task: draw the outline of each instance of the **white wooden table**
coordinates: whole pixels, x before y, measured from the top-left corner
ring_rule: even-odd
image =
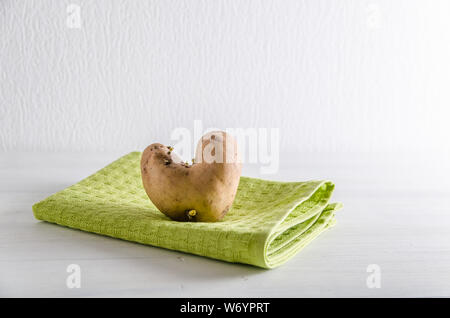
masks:
[[[0,153],[0,296],[49,296],[64,297],[79,296],[212,297],[246,297],[383,296],[450,296],[450,192],[448,160],[438,157],[433,159],[412,155],[398,157],[391,155],[332,154],[298,155],[282,161],[279,174],[259,177],[280,180],[331,179],[337,184],[333,200],[344,202],[344,209],[337,215],[338,223],[285,265],[273,270],[265,270],[249,266],[222,262],[201,257],[123,241],[58,226],[35,220],[31,208],[32,204],[84,178],[117,158],[119,154],[84,154]],[[81,269],[81,288],[70,289],[66,286],[67,268],[71,264],[79,264]],[[368,288],[366,282],[368,275],[366,271],[369,264],[377,264],[380,268],[381,288]],[[244,175],[258,176],[258,167],[245,166]]]

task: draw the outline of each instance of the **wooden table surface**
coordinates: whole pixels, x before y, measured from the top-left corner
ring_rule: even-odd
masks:
[[[272,175],[260,175],[258,166],[246,165],[243,174],[277,180],[329,179],[337,183],[333,200],[344,202],[344,209],[338,213],[336,226],[322,235],[286,264],[274,270],[265,270],[246,265],[232,264],[178,252],[123,241],[71,229],[35,220],[31,208],[33,204],[91,174],[117,158],[120,154],[64,153],[0,153],[0,296],[113,297],[331,297],[450,296],[450,192],[448,160],[442,157],[430,158],[417,155],[319,154],[287,155],[281,158],[279,172]],[[81,271],[81,288],[67,288],[66,281],[68,276],[67,267],[71,264],[79,264]],[[367,282],[369,264],[376,264],[380,270],[380,288],[369,288]]]

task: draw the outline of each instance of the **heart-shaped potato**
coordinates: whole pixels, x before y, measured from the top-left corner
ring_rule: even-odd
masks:
[[[234,200],[239,182],[242,168],[236,141],[231,135],[220,131],[215,131],[204,135],[198,143],[193,164],[184,163],[172,153],[173,148],[157,143],[152,144],[143,151],[141,162],[141,172],[144,188],[151,201],[160,211],[172,219],[178,221],[214,222],[222,219],[230,208]]]

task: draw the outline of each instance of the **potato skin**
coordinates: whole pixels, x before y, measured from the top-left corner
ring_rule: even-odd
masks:
[[[190,165],[174,162],[170,148],[158,143],[152,144],[145,149],[141,158],[141,173],[144,188],[150,199],[159,210],[173,220],[180,221],[214,222],[222,219],[231,207],[237,191],[242,168],[235,139],[224,132],[211,132],[202,137],[198,144],[194,164]],[[196,213],[193,217],[188,212],[195,209]],[[221,160],[219,154],[229,154],[223,155]]]

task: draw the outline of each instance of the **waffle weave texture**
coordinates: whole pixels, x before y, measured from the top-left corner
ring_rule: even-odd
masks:
[[[222,221],[213,223],[179,222],[173,221],[158,211],[148,198],[143,187],[140,174],[140,152],[133,152],[121,158],[89,177],[33,205],[33,212],[37,219],[73,228],[126,240],[190,253],[231,262],[245,263],[265,268],[274,268],[286,262],[322,232],[335,224],[334,212],[342,207],[340,203],[328,204],[335,185],[328,181],[288,182],[269,181],[245,177],[241,177],[236,197],[232,207]]]

